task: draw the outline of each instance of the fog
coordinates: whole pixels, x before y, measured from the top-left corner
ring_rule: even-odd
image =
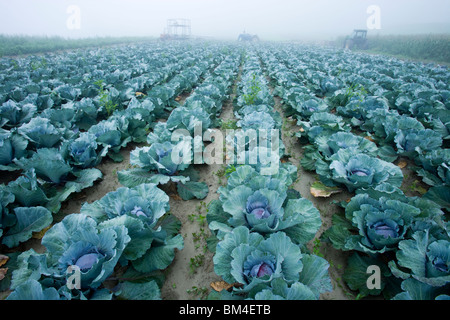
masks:
[[[331,40],[337,36],[350,34],[352,30],[358,28],[369,29],[369,34],[442,33],[450,33],[450,0],[444,0],[321,0],[142,0],[0,0],[0,34],[21,35],[60,36],[73,38],[101,36],[146,36],[159,37],[164,30],[168,18],[185,18],[191,20],[192,32],[193,36],[223,39],[235,39],[243,31],[257,35],[263,40],[287,40],[316,39]],[[378,11],[367,11],[370,6],[375,6]]]

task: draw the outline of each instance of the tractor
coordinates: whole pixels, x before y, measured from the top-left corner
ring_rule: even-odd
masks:
[[[354,48],[362,50],[364,50],[368,49],[367,30],[359,29],[355,29],[352,35],[347,37],[344,42],[344,49],[348,49],[351,50]]]
[[[257,35],[253,35],[249,34],[244,31],[244,32],[239,35],[238,40],[239,41],[250,42],[255,41],[259,41],[259,37]]]

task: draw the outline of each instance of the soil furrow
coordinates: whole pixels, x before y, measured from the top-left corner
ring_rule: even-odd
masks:
[[[176,196],[170,196],[170,212],[180,219],[182,224],[180,232],[184,239],[184,246],[183,250],[177,251],[174,260],[165,272],[166,280],[161,291],[161,296],[163,300],[195,300],[205,298],[210,290],[210,283],[222,280],[214,271],[213,256],[215,255],[206,249],[206,240],[210,235],[208,226],[206,221],[207,205],[213,200],[218,199],[217,189],[223,184],[226,183],[224,175],[225,164],[193,165],[193,168],[199,172],[199,181],[207,183],[209,190],[208,196],[202,200],[194,200],[184,201]],[[234,119],[233,108],[233,101],[236,95],[235,92],[236,85],[240,79],[241,67],[237,76],[232,86],[232,92],[227,100],[223,104],[220,119],[225,122]]]

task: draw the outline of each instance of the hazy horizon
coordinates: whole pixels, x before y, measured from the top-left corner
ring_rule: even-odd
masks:
[[[0,9],[3,14],[0,20],[0,34],[19,35],[59,36],[73,38],[112,36],[148,36],[157,37],[164,32],[167,18],[190,18],[193,36],[208,37],[220,39],[235,39],[243,31],[257,35],[264,40],[290,40],[313,39],[330,40],[338,36],[346,35],[359,28],[367,29],[367,23],[373,14],[367,11],[370,6],[378,7],[378,28],[369,30],[369,34],[387,34],[450,33],[450,1],[446,0],[398,0],[394,1],[380,0],[282,0],[278,1],[268,0],[146,0],[33,0],[20,0],[10,1],[0,0]],[[68,27],[68,20],[72,19],[74,14],[78,24],[73,28]],[[70,6],[75,6],[76,11],[69,10]]]

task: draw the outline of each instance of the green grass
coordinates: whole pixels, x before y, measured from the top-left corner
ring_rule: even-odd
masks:
[[[0,57],[7,56],[12,56],[43,53],[61,50],[66,50],[93,47],[99,47],[120,44],[127,44],[139,42],[151,41],[155,39],[144,37],[104,37],[75,39],[68,39],[56,36],[52,37],[22,36],[18,36],[0,35]]]
[[[429,34],[395,35],[382,35],[368,36],[368,40],[369,48],[366,50],[360,50],[354,49],[352,50],[372,54],[381,54],[405,60],[411,60],[416,62],[435,63],[450,66],[450,34]],[[339,37],[333,42],[333,46],[337,48],[342,48],[346,37]]]
[[[417,61],[442,63],[448,65],[450,64],[450,34],[435,34],[433,35],[403,35],[381,36],[374,36],[368,37],[369,45],[369,53],[387,54],[399,58],[411,59]]]

